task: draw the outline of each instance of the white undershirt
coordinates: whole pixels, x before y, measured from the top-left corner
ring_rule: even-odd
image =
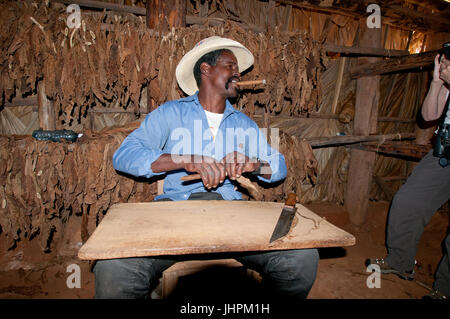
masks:
[[[223,113],[215,113],[204,110],[208,121],[209,127],[213,136],[213,139],[215,139],[215,137],[219,128],[221,121],[223,117]]]

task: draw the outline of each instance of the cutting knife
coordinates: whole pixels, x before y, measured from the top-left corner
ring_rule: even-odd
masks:
[[[296,193],[290,193],[285,201],[285,204],[282,210],[274,230],[270,239],[269,244],[285,236],[289,233],[293,220],[297,210],[296,205]]]

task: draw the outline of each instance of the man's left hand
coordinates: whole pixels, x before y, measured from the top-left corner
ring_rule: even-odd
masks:
[[[225,166],[226,173],[228,177],[232,180],[234,180],[239,177],[244,173],[248,172],[252,172],[260,168],[261,163],[257,160],[253,159],[252,160],[244,154],[235,151],[226,155],[221,161]]]

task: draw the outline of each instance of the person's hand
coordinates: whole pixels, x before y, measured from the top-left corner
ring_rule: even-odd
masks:
[[[445,58],[445,56],[444,55],[440,63],[439,72],[439,79],[450,85],[450,61]]]
[[[440,69],[441,65],[440,58],[440,54],[438,54],[435,56],[434,63],[433,76],[433,80],[431,81],[441,84],[443,83],[443,81],[440,77]]]
[[[234,180],[242,175],[242,173],[248,172],[252,172],[256,170],[260,167],[261,163],[255,160],[252,160],[244,154],[235,151],[228,154],[220,161],[224,164],[227,176],[232,180]]]
[[[216,187],[223,182],[226,176],[225,166],[211,157],[198,155],[192,155],[189,161],[185,162],[184,167],[186,171],[195,173],[199,173],[203,183],[207,189],[217,188]]]

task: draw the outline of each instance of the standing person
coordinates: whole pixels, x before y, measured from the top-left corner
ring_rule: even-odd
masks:
[[[395,274],[403,279],[413,280],[415,275],[414,268],[417,247],[425,227],[429,222],[432,216],[450,197],[450,165],[442,165],[439,158],[433,155],[433,151],[429,151],[414,169],[408,179],[395,195],[390,209],[387,226],[387,247],[388,253],[385,258],[372,258],[366,260],[366,267],[370,264],[378,265],[382,274]],[[450,126],[450,110],[444,109],[449,95],[450,73],[450,61],[443,56],[441,62],[438,54],[434,62],[433,79],[423,103],[421,112],[425,122],[443,118],[440,128],[448,130]],[[446,299],[450,297],[450,235],[446,236],[445,243],[446,251],[437,269],[432,292],[426,298]]]
[[[155,199],[160,200],[242,200],[242,194],[236,190],[235,179],[244,173],[254,173],[260,180],[271,183],[283,180],[287,172],[284,156],[270,146],[254,121],[232,107],[228,99],[237,97],[240,73],[252,66],[254,58],[250,51],[241,44],[233,40],[214,36],[201,41],[183,57],[176,69],[176,76],[179,86],[190,96],[165,103],[149,114],[139,128],[127,136],[113,157],[113,164],[117,170],[136,176],[150,177],[165,174],[164,193]],[[263,278],[263,283],[274,296],[295,299],[306,298],[315,280],[319,256],[317,249],[303,249],[261,252],[240,253],[233,256],[242,264],[259,272]],[[156,281],[163,271],[178,261],[172,256],[98,260],[94,269],[96,298],[147,298],[150,286]],[[189,173],[198,173],[202,179],[189,183],[184,182],[179,179]]]

